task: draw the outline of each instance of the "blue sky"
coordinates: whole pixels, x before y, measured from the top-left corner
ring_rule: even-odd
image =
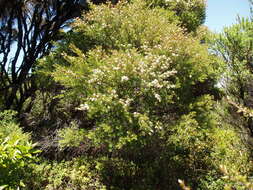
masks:
[[[250,14],[250,8],[248,0],[207,0],[207,15],[205,25],[206,25],[213,31],[220,32],[224,26],[229,26],[236,22],[237,15],[244,16],[249,16]]]

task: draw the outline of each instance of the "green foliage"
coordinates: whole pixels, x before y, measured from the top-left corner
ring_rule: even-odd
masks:
[[[87,158],[78,158],[70,161],[54,162],[53,163],[43,162],[42,164],[34,166],[34,171],[33,176],[31,176],[32,181],[30,181],[29,188],[30,190],[34,189],[55,190],[74,190],[72,189],[79,190],[105,190],[106,188],[100,181],[99,174],[94,170],[95,164],[90,164],[90,160]]]
[[[154,189],[179,189],[178,179],[186,180],[186,184],[195,189],[222,189],[226,182],[221,178],[220,165],[225,165],[246,176],[250,168],[248,162],[248,151],[229,123],[221,119],[220,115],[214,113],[219,107],[214,100],[218,98],[219,90],[215,87],[221,71],[216,57],[209,54],[208,47],[200,43],[201,33],[195,37],[187,33],[177,25],[178,20],[173,19],[173,12],[165,10],[159,7],[149,8],[144,1],[137,0],[130,3],[120,3],[112,7],[110,5],[94,6],[92,11],[74,23],[74,28],[49,56],[41,61],[42,73],[52,77],[58,83],[64,86],[64,93],[58,93],[59,104],[71,104],[75,113],[83,116],[85,122],[77,122],[69,127],[60,130],[58,134],[60,138],[59,143],[62,148],[77,146],[87,142],[96,159],[96,171],[100,173],[101,181],[110,189],[131,189],[135,190]],[[67,184],[63,183],[64,177],[71,175],[67,173],[59,182],[50,182],[52,188],[68,188],[68,184],[73,182],[67,177]],[[67,166],[62,163],[59,170],[63,170]],[[81,182],[77,182],[78,189]]]
[[[252,70],[253,72],[252,57],[252,46],[253,42],[252,37],[253,33],[252,32],[253,24],[252,20],[244,18],[240,18],[237,23],[229,27],[225,28],[222,34],[216,36],[212,44],[213,52],[222,58],[224,62],[223,64],[224,70],[220,84],[223,90],[227,97],[224,101],[227,101],[229,105],[227,107],[230,112],[229,120],[234,123],[234,126],[239,128],[242,133],[243,133],[243,137],[250,146],[252,145],[253,123],[252,111],[253,99],[253,88],[252,83],[253,79]]]
[[[56,71],[52,74],[53,78],[72,90],[67,91],[68,95],[78,99],[83,103],[75,109],[86,112],[89,119],[96,119],[96,126],[94,130],[89,131],[87,136],[97,144],[107,144],[107,146],[120,148],[125,144],[142,136],[151,135],[157,131],[160,126],[160,122],[165,122],[165,117],[171,110],[176,109],[183,113],[190,110],[190,105],[195,101],[196,97],[215,90],[212,85],[215,81],[216,74],[213,58],[209,56],[206,47],[199,44],[198,40],[184,34],[182,30],[168,20],[161,9],[148,9],[141,0],[133,4],[119,4],[114,9],[104,6],[95,7],[87,16],[85,20],[77,20],[75,30],[80,37],[77,43],[74,32],[70,47],[73,52],[69,55],[62,53],[64,60],[59,60],[59,64],[65,62],[65,65],[56,65]],[[202,84],[209,82],[211,87],[202,92],[197,92]],[[91,48],[90,43],[99,45],[86,53],[86,47]],[[122,12],[118,18],[111,20],[118,11]],[[50,64],[52,58],[48,58],[47,63]],[[58,57],[56,51],[52,56]]]
[[[226,166],[222,165],[221,168],[221,170],[224,175],[223,180],[224,178],[227,183],[224,188],[224,190],[231,190],[235,188],[239,190],[249,190],[253,189],[253,186],[252,179],[250,179],[246,176],[242,175],[234,170],[233,169],[229,169],[229,171]]]
[[[0,112],[0,119],[1,117],[0,126],[0,187],[7,189],[16,189],[21,187],[25,187],[24,181],[26,174],[30,170],[29,165],[35,159],[34,155],[38,152],[32,148],[35,146],[29,142],[29,135],[22,132],[22,131],[16,123],[14,117],[16,112],[10,111]]]
[[[224,60],[223,68],[225,69],[220,82],[222,89],[227,96],[225,100],[227,105],[223,107],[227,112],[225,116],[230,123],[235,127],[238,127],[242,137],[252,147],[252,131],[253,127],[252,118],[252,104],[253,100],[252,87],[253,76],[252,73],[253,69],[252,60],[252,47],[253,42],[252,37],[253,33],[252,32],[253,24],[252,20],[245,18],[239,18],[236,24],[225,28],[221,34],[215,36],[212,43],[213,52]],[[224,180],[226,183],[225,189],[252,189],[252,184],[248,178],[251,173],[252,175],[251,167],[248,172],[241,162],[246,162],[242,158],[247,158],[243,156],[244,152],[244,148],[239,145],[234,144],[234,141],[228,142],[228,144],[224,144],[224,142],[219,146],[217,150],[220,154],[224,152],[224,145],[226,147],[232,144],[238,147],[241,155],[240,159],[236,159],[236,153],[226,150],[230,158],[227,161],[222,154],[220,156],[222,171],[225,175]],[[216,136],[219,138],[223,138],[228,134],[222,133]],[[234,168],[238,168],[241,166],[242,173]],[[233,163],[231,166],[231,158]],[[229,136],[233,136],[231,133]]]
[[[252,60],[252,43],[253,45],[252,34],[253,22],[248,19],[243,18],[238,21],[238,23],[230,27],[225,28],[222,34],[216,36],[213,45],[213,49],[216,54],[221,56],[225,62],[226,71],[221,82],[224,84],[225,90],[228,96],[238,103],[244,104],[249,97],[249,92],[251,87],[250,84],[252,80],[252,67],[253,69]]]
[[[59,144],[61,148],[69,147],[77,147],[81,144],[80,143],[84,141],[85,137],[86,134],[85,134],[84,130],[79,130],[77,124],[73,123],[72,124],[70,127],[64,128],[58,131],[58,135],[60,139],[59,142]]]
[[[146,47],[153,47],[160,43],[160,40],[164,37],[165,33],[163,25],[165,24],[171,26],[169,31],[166,30],[167,34],[176,33],[179,29],[173,32],[174,26],[176,21],[173,12],[159,9],[148,9],[143,1],[138,0],[132,4],[127,4],[123,2],[119,3],[112,9],[105,5],[96,7],[90,12],[84,16],[84,19],[79,19],[74,23],[75,33],[71,34],[71,42],[75,41],[75,45],[79,48],[84,50],[93,48],[96,46],[101,46],[107,49],[121,49],[123,50],[133,48],[142,49]],[[146,17],[149,15],[154,15],[150,17]]]
[[[170,10],[174,12],[178,16],[181,23],[183,27],[185,27],[189,32],[196,31],[196,30],[200,25],[204,23],[206,15],[205,13],[206,5],[206,1],[204,0],[176,0],[178,1],[170,0],[147,0],[147,4],[153,6],[157,6],[165,8],[166,10]]]
[[[247,149],[243,144],[240,138],[230,126],[223,121],[223,127],[218,123],[219,117],[213,112],[209,112],[206,110],[205,114],[209,114],[210,119],[206,121],[210,123],[199,123],[196,119],[196,113],[194,112],[188,115],[183,116],[181,120],[179,120],[177,125],[173,128],[173,132],[168,141],[170,143],[175,147],[175,154],[174,158],[178,166],[184,167],[184,175],[188,180],[193,177],[195,182],[199,180],[198,189],[223,189],[225,182],[220,176],[219,168],[221,165],[225,165],[230,168],[240,173],[240,172],[245,174],[249,172],[249,154]],[[196,188],[195,184],[190,183],[192,187]]]

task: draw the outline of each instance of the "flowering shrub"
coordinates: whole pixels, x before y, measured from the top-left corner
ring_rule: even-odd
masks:
[[[82,103],[75,109],[85,111],[89,119],[96,120],[95,128],[86,135],[97,144],[106,144],[110,147],[121,147],[128,142],[136,140],[141,136],[152,135],[159,129],[164,116],[170,114],[174,108],[185,112],[189,111],[189,104],[195,101],[196,96],[200,96],[194,86],[216,76],[212,59],[208,55],[206,47],[199,44],[197,40],[184,34],[183,30],[164,17],[164,12],[159,9],[148,9],[142,1],[137,2],[129,5],[121,4],[112,9],[105,6],[97,7],[82,20],[78,20],[75,24],[75,28],[80,40],[76,45],[75,33],[72,37],[74,41],[69,46],[74,55],[61,53],[65,61],[65,66],[61,64],[56,66],[56,70],[52,75],[55,79],[71,89],[70,93],[79,99]],[[87,51],[87,44],[96,44],[93,49]],[[118,17],[114,18],[117,13],[120,13]]]
[[[65,88],[64,94],[58,96],[64,101],[79,103],[74,110],[86,118],[86,123],[80,123],[78,127],[61,130],[59,133],[62,138],[59,142],[65,147],[79,146],[79,141],[86,142],[101,154],[108,157],[101,170],[104,178],[110,180],[108,185],[120,189],[125,189],[127,184],[128,189],[178,189],[178,179],[188,180],[186,184],[197,189],[197,187],[205,189],[209,184],[208,179],[212,178],[215,183],[214,187],[218,189],[218,182],[220,178],[219,164],[232,164],[239,172],[240,166],[247,161],[247,150],[243,156],[242,162],[236,162],[235,158],[239,157],[240,141],[233,131],[219,124],[219,115],[213,114],[218,91],[215,86],[219,73],[216,57],[210,56],[206,45],[200,44],[199,39],[191,36],[178,26],[178,20],[173,19],[173,12],[164,9],[147,7],[146,1],[137,0],[132,3],[120,3],[114,6],[106,5],[95,7],[82,19],[76,20],[73,31],[66,35],[66,39],[60,43],[54,52],[40,62],[45,72]],[[236,142],[231,145],[230,137]],[[220,147],[218,141],[224,141]],[[118,161],[116,165],[112,166],[116,160]],[[131,170],[126,169],[129,164]],[[67,131],[70,135],[64,135]],[[226,134],[229,138],[223,138]],[[227,151],[233,148],[232,152]]]

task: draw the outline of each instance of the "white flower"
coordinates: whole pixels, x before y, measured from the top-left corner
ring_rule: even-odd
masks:
[[[159,94],[156,94],[154,95],[156,99],[160,102],[161,102],[161,98]]]
[[[94,69],[93,72],[95,74],[101,74],[103,72],[99,69]]]
[[[121,69],[119,68],[121,67],[113,67],[113,70],[117,70],[116,71]]]
[[[89,109],[89,105],[85,103],[86,104],[81,104],[77,109],[76,107],[77,110],[84,111]]]
[[[127,98],[125,101],[125,103],[128,107],[130,104],[133,100],[134,99],[128,98]]]
[[[179,54],[173,53],[172,52],[172,56],[177,57],[178,55]]]
[[[140,114],[137,112],[133,112],[133,114],[136,116]]]
[[[121,78],[121,82],[128,81],[130,79],[126,76],[122,76]]]
[[[91,101],[96,101],[98,99],[94,97],[92,97],[88,99]]]
[[[156,79],[154,80],[150,83],[154,86],[158,86],[159,85],[159,81]]]
[[[155,80],[154,80],[148,84],[149,87],[162,88],[163,86],[163,84],[162,86],[156,78]]]

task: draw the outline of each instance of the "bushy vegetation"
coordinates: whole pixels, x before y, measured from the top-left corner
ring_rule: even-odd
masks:
[[[95,160],[92,164],[89,159],[85,158],[79,158],[69,161],[56,162],[52,162],[44,161],[42,164],[33,166],[33,176],[31,176],[32,181],[28,182],[28,189],[35,190],[35,189],[56,190],[71,190],[75,189],[79,190],[104,190],[107,188],[100,181],[100,177],[99,173],[95,169],[96,164]]]
[[[30,138],[29,134],[23,133],[20,127],[16,124],[14,117],[16,112],[10,111],[5,111],[0,113],[0,188],[3,189],[11,189],[9,190],[25,187],[24,180],[31,169],[29,165],[35,161],[35,155],[37,151],[34,149],[34,145],[30,142]]]
[[[250,87],[245,90],[242,99],[236,85],[248,85],[250,80],[248,67],[252,56],[246,50],[251,49],[250,33],[251,21],[241,20],[239,24],[225,30],[224,34],[214,36],[208,30],[201,26],[205,17],[205,1],[165,1],[161,0],[152,1],[134,0],[132,1],[122,1],[116,4],[90,5],[91,10],[75,20],[70,31],[65,33],[63,38],[49,55],[39,60],[36,75],[37,92],[27,100],[19,116],[23,129],[28,133],[24,133],[15,121],[14,112],[6,111],[0,114],[0,169],[1,173],[0,184],[5,189],[34,189],[59,190],[108,189],[119,190],[188,189],[211,190],[234,189],[249,189],[253,186],[249,178],[252,174],[251,150],[245,136],[250,139],[249,125],[252,115],[250,104],[245,103],[251,99]],[[35,150],[30,138],[38,143]],[[238,45],[240,52],[232,49]],[[240,35],[238,31],[245,32]],[[236,68],[241,68],[239,73]]]
[[[188,31],[188,32],[192,32],[196,31],[199,26],[204,23],[206,15],[205,13],[206,5],[206,0],[194,0],[190,1],[186,0],[175,0],[177,1],[171,0],[147,0],[147,5],[156,7],[157,6],[165,8],[165,9],[173,11],[175,14],[179,19],[181,23],[181,26],[185,27]]]

